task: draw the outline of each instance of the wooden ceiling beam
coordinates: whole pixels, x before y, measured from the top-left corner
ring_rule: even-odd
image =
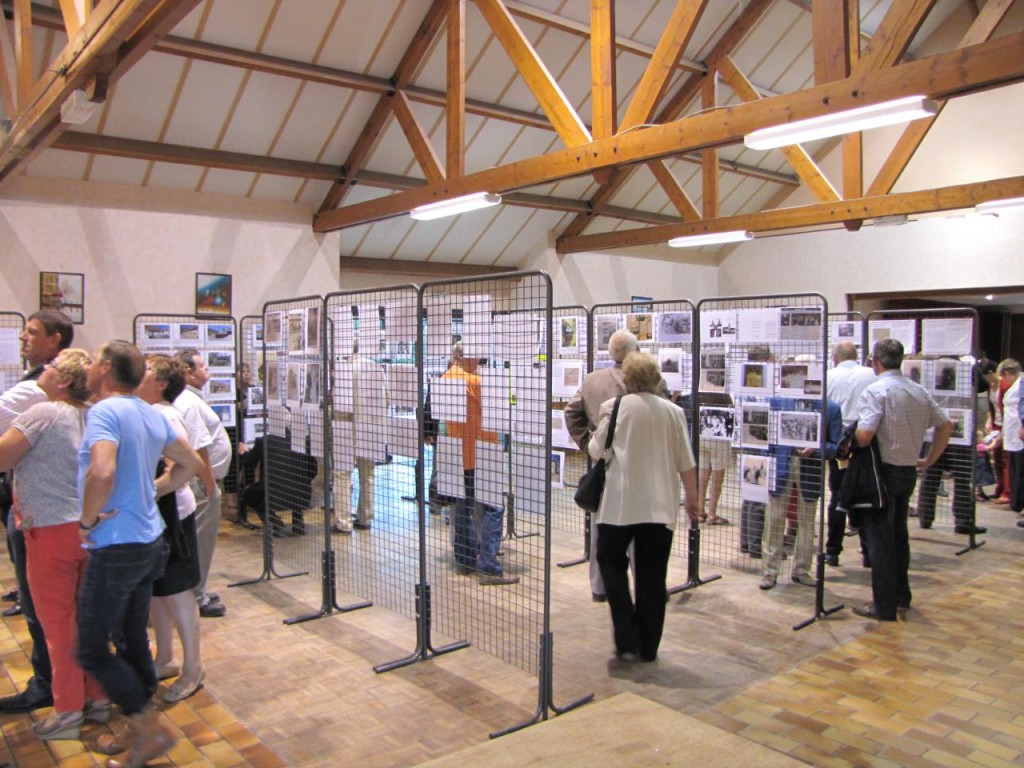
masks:
[[[617,116],[616,74],[614,44],[615,30],[614,0],[591,0],[591,43],[592,125],[591,129],[594,139],[603,139],[616,134]]]
[[[714,69],[721,57],[732,52],[772,4],[775,0],[750,0],[733,23],[711,50],[705,60],[707,67]],[[612,174],[611,178],[600,187],[591,200],[592,209],[590,213],[577,215],[563,229],[563,236],[574,236],[583,232],[605,204],[611,200],[630,177],[631,169],[621,169]],[[677,119],[689,103],[699,94],[703,77],[695,74],[687,79],[656,116],[654,122],[662,123]]]
[[[858,60],[851,64],[851,74],[858,75],[892,66],[901,60],[937,0],[893,0],[887,12]]]
[[[341,169],[334,165],[218,150],[212,150],[66,130],[51,145],[54,149],[147,161],[223,169],[248,173],[273,175],[317,181],[336,181],[341,174]],[[503,197],[503,203],[513,206],[578,214],[590,207],[587,201],[523,192],[513,192]],[[423,188],[429,183],[420,178],[363,170],[350,179],[352,183],[373,188],[397,191]],[[610,207],[602,212],[612,218],[658,225],[679,222],[679,217],[633,209]]]
[[[14,16],[13,14],[15,64],[16,70],[17,100],[19,107],[24,107],[28,102],[29,95],[35,82],[35,78],[33,69],[34,65],[32,54],[32,10],[30,0],[14,0]]]
[[[720,218],[712,222],[706,221],[557,239],[556,250],[559,254],[597,251],[645,245],[662,244],[675,237],[724,231],[745,230],[757,233],[818,226],[904,214],[908,215],[965,209],[989,200],[1024,196],[1024,176],[918,191],[807,205]]]
[[[60,0],[60,10],[64,20],[65,30],[69,39],[75,36],[84,22],[84,16],[80,15],[77,0]]]
[[[76,36],[70,40],[60,55],[46,66],[33,86],[28,99],[22,102],[20,112],[15,115],[11,129],[0,145],[0,184],[11,177],[38,152],[50,144],[64,129],[60,121],[60,109],[73,90],[85,88],[98,77],[111,85],[154,45],[159,37],[191,11],[200,0],[105,0],[92,11]]]
[[[796,144],[778,148],[789,164],[818,200],[825,202],[839,200],[841,197],[801,145]],[[718,63],[716,70],[742,101],[748,103],[759,101],[761,98],[744,74],[737,68],[729,56],[725,56]]]
[[[594,33],[592,25],[590,29],[584,24],[556,14],[541,10],[532,6],[512,0],[505,0],[505,6],[512,15],[528,19],[542,25],[591,40]],[[614,41],[615,48],[650,60],[655,54],[655,49],[649,46],[621,36],[615,36]],[[678,69],[702,75],[707,69],[703,63],[682,57],[678,63]]]
[[[856,0],[812,0],[812,21],[815,83],[819,84],[847,77],[850,72],[849,42],[850,36],[850,4],[857,5]]]
[[[684,220],[696,220],[702,217],[682,186],[668,168],[662,160],[653,160],[647,164],[659,184],[668,197],[670,201],[680,214]]]
[[[446,171],[449,178],[461,177],[465,172],[466,72],[466,49],[465,45],[466,19],[465,0],[450,0],[447,19],[446,77],[447,81],[446,122]]]
[[[406,84],[419,70],[433,41],[444,22],[448,8],[448,0],[434,0],[395,70],[392,88]],[[344,173],[350,179],[362,169],[380,138],[392,114],[392,89],[383,93],[344,162]],[[344,176],[335,181],[319,207],[320,212],[334,209],[342,203],[351,183]]]
[[[500,0],[475,0],[477,6],[495,37],[505,50],[524,82],[531,91],[566,146],[573,147],[585,145],[592,141],[590,133],[530,43]]]
[[[854,198],[864,196],[863,161],[863,134],[858,132],[842,136],[842,165],[843,197]],[[845,0],[846,24],[845,56],[846,70],[840,77],[847,77],[855,64],[860,58],[860,23],[859,0]],[[856,222],[850,222],[845,226],[852,231],[860,225]]]
[[[880,168],[868,190],[868,196],[880,195],[890,192],[945,106],[946,101],[937,101],[938,113],[934,116],[913,121],[907,126]],[[988,40],[1013,4],[1015,0],[988,0],[956,47],[962,48]]]
[[[719,214],[719,181],[718,148],[709,148],[702,151],[701,164],[702,186],[702,214],[704,218],[717,218]],[[718,104],[718,83],[719,77],[717,69],[709,72],[702,85],[701,94],[701,103],[702,111],[716,108]]]
[[[688,117],[592,143],[584,148],[571,148],[477,172],[453,181],[317,214],[314,218],[314,231],[323,232],[388,218],[406,212],[419,205],[475,192],[505,192],[614,167],[661,158],[688,151],[737,143],[749,132],[781,123],[832,113],[920,93],[931,98],[946,98],[1024,80],[1024,31],[965,49],[936,55],[883,70],[791,93]]]
[[[9,116],[15,114],[17,110],[16,60],[13,48],[13,40],[9,28],[9,21],[4,15],[0,15],[0,95],[4,109],[4,113]]]
[[[413,113],[407,97],[402,91],[396,92],[391,102],[394,114],[413,151],[414,156],[429,183],[438,183],[444,180],[445,173],[427,134]]]
[[[634,93],[620,126],[620,130],[628,130],[649,121],[662,97],[673,73],[702,16],[708,0],[678,0],[675,9],[659,40],[654,55],[648,64]]]

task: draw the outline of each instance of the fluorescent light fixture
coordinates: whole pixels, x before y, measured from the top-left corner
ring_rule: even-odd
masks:
[[[987,214],[992,215],[997,214],[1002,211],[1014,208],[1024,207],[1024,197],[988,201],[977,205],[974,210],[980,214]]]
[[[696,247],[710,245],[715,245],[745,241],[753,239],[754,235],[748,231],[728,231],[705,234],[679,237],[668,240],[668,245],[672,247]]]
[[[98,107],[97,103],[89,101],[84,90],[75,88],[61,106],[61,122],[66,124],[79,126],[84,124],[92,118]]]
[[[985,297],[985,299],[989,301],[993,301],[995,297],[994,296],[993,294],[987,294]]]
[[[913,96],[904,98],[757,130],[745,136],[744,143],[750,149],[765,150],[833,136],[856,132],[887,125],[905,122],[937,114],[938,108],[936,103],[922,96]]]
[[[909,222],[909,218],[907,214],[893,214],[891,215],[882,216],[874,218],[874,226],[899,226],[907,224]]]
[[[482,192],[419,206],[410,211],[410,216],[417,220],[432,220],[500,204],[502,199],[500,195],[486,192]]]

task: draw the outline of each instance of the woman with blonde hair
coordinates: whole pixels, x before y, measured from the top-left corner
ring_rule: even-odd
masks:
[[[80,506],[77,472],[77,454],[84,429],[90,394],[86,383],[91,357],[83,349],[64,349],[51,363],[46,364],[37,382],[49,401],[37,404],[17,418],[13,425],[0,437],[0,471],[16,467],[15,492],[21,527],[25,535],[27,575],[52,664],[54,705],[51,715],[32,729],[39,739],[79,739],[83,721],[108,722],[111,706],[100,685],[83,671],[75,655],[77,636],[77,598],[89,554],[82,546],[79,532]]]
[[[627,355],[622,366],[627,395],[602,403],[597,429],[587,447],[595,462],[605,453],[606,437],[616,414],[605,488],[598,512],[598,540],[597,559],[603,578],[613,624],[617,657],[628,660],[637,657],[648,662],[656,660],[665,618],[667,568],[679,509],[680,483],[685,490],[685,508],[690,520],[697,520],[700,514],[695,466],[684,410],[657,394],[662,377],[656,360],[642,351]],[[628,580],[629,558],[626,552],[632,542],[635,552],[635,603],[631,594]]]

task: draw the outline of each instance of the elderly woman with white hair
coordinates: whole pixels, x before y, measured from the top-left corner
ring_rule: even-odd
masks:
[[[637,351],[626,356],[622,368],[626,393],[618,403],[604,493],[598,512],[598,536],[597,557],[613,622],[616,656],[627,661],[637,657],[649,663],[657,658],[665,617],[667,569],[678,515],[680,483],[685,491],[685,508],[690,520],[697,520],[700,514],[695,464],[684,410],[657,394],[662,379],[656,359]],[[599,426],[587,445],[592,460],[602,457],[617,398],[605,401],[600,408]],[[635,603],[630,591],[628,575],[630,543],[635,547]]]

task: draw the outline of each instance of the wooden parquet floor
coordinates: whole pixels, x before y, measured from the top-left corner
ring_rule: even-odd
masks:
[[[914,606],[903,622],[881,625],[857,618],[847,608],[796,633],[791,627],[813,613],[813,591],[799,585],[781,585],[767,594],[757,589],[758,575],[722,568],[723,579],[671,599],[659,661],[652,665],[624,664],[610,657],[610,625],[606,606],[590,602],[585,566],[553,570],[552,627],[555,639],[555,700],[560,706],[591,691],[599,699],[629,691],[814,766],[1024,766],[1024,530],[1015,526],[1017,515],[992,505],[979,505],[979,522],[989,526],[985,546],[958,557],[955,553],[966,541],[947,530],[912,531]],[[307,577],[276,579],[229,590],[228,584],[260,573],[260,537],[224,522],[210,584],[229,606],[226,618],[203,620],[203,649],[208,685],[193,698],[167,708],[164,715],[182,736],[172,753],[152,765],[328,768],[411,766],[487,741],[489,733],[528,720],[538,706],[537,678],[472,647],[378,675],[372,666],[407,656],[416,644],[412,621],[377,606],[288,626],[282,620],[316,610],[322,597],[319,583]],[[82,741],[40,742],[32,736],[31,725],[49,713],[1,717],[0,762],[25,768],[76,768],[105,764],[88,746],[107,726],[90,726]],[[23,619],[0,620],[0,697],[17,691],[29,675]],[[828,571],[826,605],[864,601],[869,595],[866,570],[845,565]],[[578,540],[555,535],[554,563],[578,555]],[[0,583],[13,584],[8,561],[2,557]],[[686,578],[680,565],[674,565],[673,584]]]

